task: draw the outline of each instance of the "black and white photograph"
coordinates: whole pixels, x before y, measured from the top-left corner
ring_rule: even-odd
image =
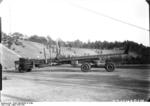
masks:
[[[150,0],[0,0],[0,33],[1,37],[0,50],[0,62],[1,70],[0,74],[1,78],[0,95],[0,100],[3,105],[8,105],[15,103],[19,105],[32,104],[38,102],[44,103],[45,102],[129,102],[150,102],[150,20],[149,22],[150,14],[149,15],[150,8],[149,6]]]

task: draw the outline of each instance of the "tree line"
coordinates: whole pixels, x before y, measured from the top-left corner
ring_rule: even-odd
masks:
[[[18,32],[13,33],[9,35],[6,35],[8,34],[2,32],[2,43],[8,43],[10,48],[11,44],[19,40],[19,39],[26,40],[34,42],[41,43],[45,45],[49,44],[50,45],[56,45],[56,43],[59,43],[60,46],[65,47],[70,47],[81,48],[98,49],[123,49],[128,45],[130,47],[130,51],[135,52],[139,54],[145,55],[149,55],[150,53],[150,48],[143,45],[144,44],[139,44],[135,42],[131,41],[122,41],[124,42],[117,41],[113,42],[103,41],[104,42],[100,41],[96,41],[92,42],[88,41],[89,42],[83,42],[79,40],[70,41],[66,41],[66,42],[60,39],[58,41],[54,41],[50,36],[45,37],[43,36],[33,35],[29,37],[26,36]]]

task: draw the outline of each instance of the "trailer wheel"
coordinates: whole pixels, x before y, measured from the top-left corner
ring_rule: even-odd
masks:
[[[106,71],[111,72],[113,72],[115,69],[115,65],[112,63],[106,63],[105,66]]]
[[[91,65],[88,63],[83,63],[81,66],[81,71],[84,72],[89,72],[91,69]]]

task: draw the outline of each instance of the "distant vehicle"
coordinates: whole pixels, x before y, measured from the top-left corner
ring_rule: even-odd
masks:
[[[29,72],[31,71],[33,67],[40,67],[55,66],[65,64],[70,64],[74,66],[78,66],[76,65],[81,64],[81,71],[84,72],[88,72],[90,71],[92,67],[102,67],[106,69],[106,71],[111,72],[113,72],[115,69],[115,62],[109,58],[111,57],[115,57],[125,55],[129,54],[128,53],[129,47],[127,47],[124,52],[125,53],[108,54],[95,55],[85,56],[67,57],[69,58],[65,57],[58,56],[60,55],[58,54],[57,53],[57,57],[52,59],[47,59],[45,62],[45,59],[31,59],[23,58],[19,58],[19,61],[15,61],[15,66],[17,71],[18,70],[20,72]]]

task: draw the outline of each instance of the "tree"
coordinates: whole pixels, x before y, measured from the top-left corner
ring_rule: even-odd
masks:
[[[74,41],[74,46],[78,48],[82,47],[82,43],[83,45],[82,41],[81,41],[77,39],[77,40]]]
[[[37,35],[33,35],[27,39],[29,40],[29,41],[41,43],[46,45],[47,43],[47,39],[44,37],[42,37]]]
[[[11,36],[15,39],[23,39],[24,37],[24,35],[23,34],[18,32],[14,32]]]

